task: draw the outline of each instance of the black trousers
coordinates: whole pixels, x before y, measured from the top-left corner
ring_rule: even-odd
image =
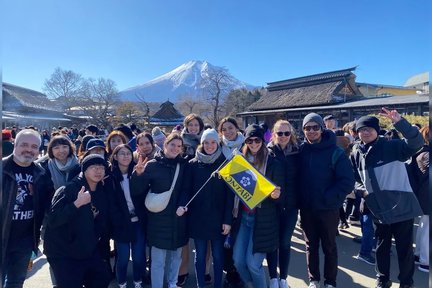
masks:
[[[57,283],[57,287],[62,288],[82,288],[83,284],[87,288],[107,288],[110,282],[110,276],[103,260],[97,255],[90,258],[77,260],[78,259],[64,258],[47,258],[48,261],[53,270]]]
[[[389,225],[376,223],[376,227],[375,236],[377,241],[376,258],[376,270],[379,278],[383,281],[388,281],[390,277],[390,253],[392,242],[392,236],[394,237],[396,246],[399,268],[399,273],[398,278],[402,286],[403,285],[413,285],[414,264],[413,241],[413,231],[414,219],[404,221],[395,223]]]
[[[301,222],[301,227],[303,230],[304,238],[306,245],[306,257],[308,269],[309,281],[320,281],[319,258],[319,247],[321,242],[322,249],[324,254],[324,272],[325,284],[336,286],[336,282],[338,262],[336,239],[337,229],[339,221],[339,209],[320,211],[312,211],[305,209],[300,210]]]

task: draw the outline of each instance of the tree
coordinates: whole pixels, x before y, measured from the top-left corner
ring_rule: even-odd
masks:
[[[258,100],[262,96],[262,92],[259,88],[251,91],[243,88],[241,89],[237,89],[230,92],[226,98],[225,107],[226,105],[226,115],[234,116],[238,113],[246,111],[247,107]]]
[[[66,109],[68,109],[76,105],[78,98],[82,95],[85,85],[85,79],[81,75],[70,70],[63,70],[60,68],[58,66],[50,77],[50,78],[45,80],[43,90],[47,95],[50,98],[59,100],[64,105]]]
[[[177,101],[179,109],[184,115],[189,115],[187,114],[195,113],[199,114],[199,110],[203,105],[203,100],[193,96],[185,94],[185,95],[180,96]]]
[[[130,123],[130,122],[142,124],[143,120],[143,114],[142,112],[136,104],[137,103],[129,102],[124,102],[118,106],[116,110],[116,115],[115,120],[116,118],[116,124],[125,123]]]
[[[208,118],[213,123],[213,127],[217,127],[221,118],[220,113],[222,112],[223,108],[224,97],[232,90],[232,84],[234,81],[233,77],[229,74],[227,68],[223,68],[218,70],[210,70],[204,75],[201,83],[201,87],[203,87],[203,93],[204,99],[208,101],[211,107],[212,112]]]
[[[80,98],[80,106],[82,110],[86,112],[86,114],[92,117],[94,123],[100,126],[108,127],[114,115],[114,109],[115,105],[119,104],[120,98],[114,81],[110,79],[99,78],[97,80],[90,78],[85,82],[85,87],[84,92]]]

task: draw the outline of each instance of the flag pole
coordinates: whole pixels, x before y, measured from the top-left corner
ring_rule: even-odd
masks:
[[[226,163],[226,162],[230,161],[233,157],[229,157],[231,158],[226,158],[216,170],[212,172],[208,179],[206,181],[193,196],[187,203],[184,207],[187,208],[188,206],[201,191],[211,179],[213,176],[214,178],[216,174]],[[231,153],[231,156],[234,156],[234,154],[238,149],[239,148],[235,148]]]

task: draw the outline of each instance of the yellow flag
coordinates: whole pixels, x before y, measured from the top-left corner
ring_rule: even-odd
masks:
[[[258,171],[241,155],[237,154],[218,172],[220,175],[229,186],[250,209],[252,209],[265,199],[276,187],[276,186],[267,179]]]

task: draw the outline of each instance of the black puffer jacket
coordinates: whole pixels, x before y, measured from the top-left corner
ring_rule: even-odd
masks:
[[[234,195],[223,180],[216,176],[211,179],[191,203],[188,210],[189,228],[190,237],[195,239],[210,240],[220,239],[223,235],[221,233],[223,224],[232,225],[232,212],[234,199]],[[189,166],[184,183],[185,183],[185,189],[188,193],[190,198],[194,195],[207,180],[210,176],[223,162],[226,158],[222,155],[213,163],[206,164],[194,158],[189,162]]]
[[[283,150],[281,149],[279,145],[275,145],[272,141],[268,145],[268,149],[274,153],[277,159],[283,163],[283,169],[285,173],[285,178],[284,189],[278,202],[278,206],[283,210],[298,209],[299,205],[298,203],[299,193],[299,178],[298,180],[299,173],[298,169],[299,161],[299,151],[298,147],[293,146],[292,151],[285,155]]]
[[[45,233],[44,246],[44,254],[52,258],[61,258],[84,259],[92,257],[97,250],[99,239],[106,239],[108,234],[109,205],[108,196],[104,190],[102,183],[99,183],[95,191],[90,191],[89,187],[85,179],[80,174],[74,180],[58,189],[55,194],[52,203],[48,216],[48,222]],[[91,203],[82,206],[77,209],[73,202],[77,199],[78,193],[83,185],[91,195]],[[96,217],[94,217],[91,206],[95,207],[98,212]]]
[[[188,162],[179,156],[174,159],[167,159],[161,150],[155,157],[155,158],[147,163],[143,174],[138,176],[133,172],[130,185],[132,197],[137,197],[137,201],[143,202],[150,189],[154,193],[161,193],[169,190],[173,180],[176,168],[176,164],[180,163],[180,170],[179,175],[167,207],[162,211],[158,213],[147,211],[147,237],[149,246],[153,246],[161,249],[174,250],[185,245],[188,241],[186,222],[187,213],[181,217],[176,216],[176,211],[179,206],[184,206],[187,201],[187,194],[182,190],[184,178],[185,167]]]

